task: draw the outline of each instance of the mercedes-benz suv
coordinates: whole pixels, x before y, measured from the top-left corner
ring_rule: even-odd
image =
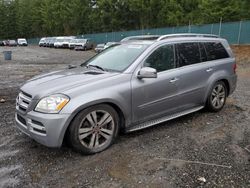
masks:
[[[126,41],[111,47],[93,57],[80,66],[70,66],[66,69],[34,77],[22,86],[16,101],[16,112],[15,116],[17,127],[26,134],[38,142],[49,147],[60,147],[65,139],[69,141],[73,148],[82,153],[91,154],[103,151],[112,144],[120,131],[130,132],[155,125],[199,110],[205,107],[214,112],[220,111],[223,107],[228,96],[235,90],[237,79],[235,58],[226,40],[215,36],[205,35],[183,35],[174,36],[162,36],[160,40],[154,41]]]

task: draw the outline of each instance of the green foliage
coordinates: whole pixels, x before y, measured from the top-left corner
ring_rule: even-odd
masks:
[[[222,21],[235,21],[245,19],[250,19],[250,0],[69,0],[0,0],[0,38],[10,38],[27,37],[25,38],[48,36],[71,35],[77,35],[87,33],[118,31],[138,29],[143,29],[161,27],[176,26],[192,24],[198,24],[219,22],[222,17]]]

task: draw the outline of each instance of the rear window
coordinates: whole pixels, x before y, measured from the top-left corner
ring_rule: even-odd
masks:
[[[207,56],[207,60],[210,61],[219,59],[228,58],[229,56],[227,52],[223,46],[220,42],[208,42],[204,43],[204,45],[206,50]]]

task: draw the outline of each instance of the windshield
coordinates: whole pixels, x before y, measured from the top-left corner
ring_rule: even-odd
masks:
[[[76,42],[79,43],[86,43],[87,40],[85,39],[80,39]]]
[[[72,40],[70,39],[64,39],[63,43],[64,42],[70,42]]]
[[[98,44],[97,47],[104,47],[104,44]]]
[[[63,39],[56,39],[56,42],[63,42],[65,40]]]
[[[77,39],[72,39],[71,38],[70,43],[74,43],[77,42]]]
[[[99,54],[95,56],[91,59],[83,64],[82,65],[90,66],[92,65],[101,67],[105,70],[108,70],[121,72],[123,71],[134,62],[139,55],[146,49],[148,45],[128,44],[122,44],[124,45],[119,45],[111,47]]]

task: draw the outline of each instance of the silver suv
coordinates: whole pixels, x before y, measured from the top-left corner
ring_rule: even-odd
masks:
[[[82,153],[89,154],[100,152],[109,147],[114,141],[120,131],[130,132],[144,128],[197,111],[205,107],[211,111],[216,112],[222,109],[228,96],[235,90],[237,78],[235,58],[226,40],[215,36],[201,35],[186,36],[182,35],[174,36],[164,36],[156,41],[132,41],[121,43],[107,49],[84,63],[79,67],[71,66],[67,69],[38,76],[30,80],[21,87],[16,103],[16,122],[19,129],[38,142],[49,147],[60,147],[64,140],[68,140],[74,149]]]

